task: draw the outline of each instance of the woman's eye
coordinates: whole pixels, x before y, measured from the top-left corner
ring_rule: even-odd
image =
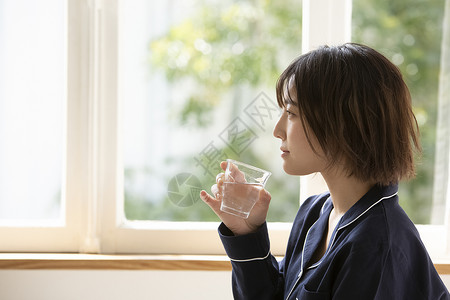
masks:
[[[290,116],[294,116],[295,114],[288,110],[286,110],[287,115]]]

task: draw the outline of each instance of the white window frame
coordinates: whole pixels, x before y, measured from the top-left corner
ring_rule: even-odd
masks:
[[[67,100],[67,136],[65,189],[66,202],[65,209],[66,221],[64,226],[0,227],[0,236],[3,242],[0,251],[17,252],[33,251],[50,252],[165,254],[225,254],[217,233],[218,222],[126,221],[123,204],[123,167],[121,143],[121,109],[118,67],[118,38],[120,34],[118,23],[119,0],[68,0],[68,29],[69,35],[67,47],[68,75]],[[338,44],[351,40],[351,0],[303,0],[303,18],[302,51],[306,52],[321,44]],[[433,259],[447,257],[450,253],[449,203],[447,203],[444,225],[416,225]],[[291,227],[291,223],[269,223],[272,253],[276,255],[283,255]],[[302,177],[301,199],[318,191],[308,188],[316,185],[314,177]]]
[[[82,163],[83,157],[82,140],[83,123],[79,121],[82,115],[82,106],[80,101],[81,91],[79,87],[81,86],[80,54],[82,47],[78,40],[82,34],[82,28],[78,25],[80,21],[72,22],[78,12],[73,1],[68,1],[66,13],[67,29],[72,34],[65,44],[66,52],[66,59],[68,66],[66,96],[68,100],[65,106],[67,114],[66,118],[67,122],[65,129],[67,137],[64,158],[66,162],[63,168],[65,175],[62,186],[62,196],[68,199],[62,207],[66,217],[64,221],[55,221],[35,223],[31,221],[22,224],[14,223],[8,223],[0,225],[0,236],[3,241],[0,250],[4,252],[20,251],[25,252],[72,252],[79,247],[80,226],[83,222],[83,206],[85,197],[84,193],[85,189],[83,180],[76,180],[83,177]]]

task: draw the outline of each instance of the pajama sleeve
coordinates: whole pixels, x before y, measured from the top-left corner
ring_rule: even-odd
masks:
[[[232,232],[222,223],[219,227],[219,234],[227,254],[231,261],[232,267],[232,283],[234,299],[238,300],[243,299],[249,300],[254,299],[262,300],[267,299],[283,299],[283,260],[280,264],[270,252],[270,245],[266,222],[255,232],[250,234],[239,236],[234,236]]]

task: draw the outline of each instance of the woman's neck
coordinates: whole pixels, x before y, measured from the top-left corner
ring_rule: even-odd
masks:
[[[362,181],[352,176],[347,176],[345,172],[331,171],[326,172],[322,172],[322,176],[326,182],[329,189],[334,208],[334,215],[340,217],[344,214],[375,185],[375,182],[369,181]]]

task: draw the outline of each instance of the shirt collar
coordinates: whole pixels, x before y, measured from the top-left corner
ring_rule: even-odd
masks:
[[[357,220],[372,208],[384,200],[392,198],[396,196],[398,192],[398,184],[386,186],[375,185],[359,200],[344,214],[338,224],[338,230],[346,227]],[[331,202],[331,198],[327,200]]]
[[[398,189],[398,185],[395,185],[388,186],[381,186],[377,185],[373,187],[359,200],[345,213],[340,220],[332,235],[332,238],[324,256],[316,263],[310,266],[312,262],[311,260],[315,250],[317,249],[318,244],[322,238],[328,221],[328,217],[333,207],[331,196],[325,201],[321,209],[319,219],[311,226],[305,239],[302,257],[302,270],[304,266],[309,266],[308,268],[313,268],[319,265],[323,260],[332,246],[334,242],[337,232],[351,224],[357,220],[372,208],[384,200],[393,198],[397,195]],[[310,231],[314,232],[310,235]],[[318,233],[314,233],[315,230]]]

